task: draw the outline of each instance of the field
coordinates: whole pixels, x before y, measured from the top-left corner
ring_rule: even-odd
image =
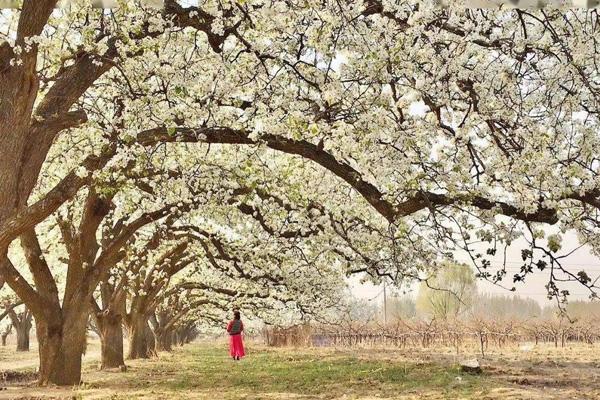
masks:
[[[395,349],[269,348],[259,344],[249,344],[249,357],[238,363],[227,358],[225,343],[196,342],[155,359],[130,361],[128,372],[97,372],[97,344],[93,343],[87,356],[84,375],[85,383],[73,389],[59,388],[37,388],[30,383],[6,382],[7,390],[0,391],[0,399],[65,399],[69,398],[96,399],[332,399],[600,399],[600,371],[598,361],[599,347],[579,345],[565,349],[541,346],[526,351],[518,348],[491,353],[482,363],[485,372],[478,376],[462,374],[457,367],[457,358],[450,350],[436,351],[425,349],[399,350]],[[0,369],[31,370],[35,364],[35,352],[16,354],[2,347]]]

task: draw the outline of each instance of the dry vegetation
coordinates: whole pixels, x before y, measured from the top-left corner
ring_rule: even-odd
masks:
[[[556,348],[552,345],[508,345],[502,348],[491,348],[482,363],[485,372],[479,376],[463,375],[457,367],[459,359],[477,356],[477,347],[463,348],[459,357],[453,348],[389,348],[360,346],[349,348],[269,348],[259,344],[249,345],[249,357],[237,364],[227,358],[226,345],[220,342],[197,342],[177,349],[172,353],[161,353],[158,359],[130,361],[127,373],[97,371],[97,353],[92,343],[83,374],[85,383],[73,389],[51,387],[47,388],[35,387],[31,381],[9,380],[6,391],[0,391],[0,399],[69,399],[73,398],[92,399],[364,399],[600,399],[600,348],[596,345],[569,344],[564,348]],[[27,355],[19,354],[20,373],[30,371],[35,362],[35,353],[31,352]],[[14,352],[3,349],[1,354],[0,369],[13,370]]]
[[[563,348],[569,345],[584,344],[592,345],[600,340],[600,320],[596,318],[585,318],[570,320],[564,316],[542,319],[502,319],[478,318],[438,320],[410,319],[398,319],[386,325],[373,321],[362,323],[354,321],[342,322],[337,324],[313,326],[307,325],[298,325],[285,328],[269,328],[262,331],[266,341],[270,346],[304,346],[308,345],[327,346],[375,346],[407,348],[422,347],[452,347],[458,355],[463,347],[469,349],[476,345],[480,353],[483,358],[491,347],[502,348],[525,342],[532,342],[536,344],[548,344]]]

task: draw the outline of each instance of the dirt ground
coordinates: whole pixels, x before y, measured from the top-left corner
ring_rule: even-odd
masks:
[[[525,345],[490,350],[484,359],[478,356],[484,371],[480,376],[462,373],[457,366],[460,360],[477,357],[476,351],[463,351],[459,356],[453,349],[312,348],[290,349],[268,348],[258,344],[250,344],[247,358],[238,363],[228,359],[224,342],[197,342],[150,360],[128,361],[128,372],[106,372],[97,370],[98,343],[92,343],[85,358],[84,383],[74,388],[55,387],[37,388],[32,380],[37,355],[35,351],[17,354],[6,348],[0,349],[0,371],[12,371],[1,384],[0,399],[267,399],[337,399],[341,400],[406,399],[600,399],[600,345],[574,345],[563,348],[544,345],[537,346]]]
[[[372,350],[364,355],[370,357],[385,357],[386,352],[391,361],[395,355],[397,361],[401,359],[425,362],[432,362],[443,365],[455,365],[463,360],[477,358],[484,372],[480,378],[481,394],[471,398],[492,399],[600,399],[600,345],[586,345],[578,344],[555,348],[554,345],[536,345],[529,343],[498,349],[490,349],[483,358],[476,350],[462,351],[458,356],[454,349],[412,349],[408,352],[402,351]]]

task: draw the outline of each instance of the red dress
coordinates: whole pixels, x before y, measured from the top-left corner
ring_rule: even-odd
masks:
[[[230,351],[230,356],[235,358],[238,357],[240,358],[245,356],[245,353],[242,339],[243,325],[242,320],[233,320],[228,323],[227,327],[227,331],[230,335],[229,343]]]

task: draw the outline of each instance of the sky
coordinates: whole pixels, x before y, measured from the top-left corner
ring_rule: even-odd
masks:
[[[541,306],[554,304],[556,300],[549,300],[546,295],[545,286],[548,281],[548,271],[536,271],[523,283],[515,284],[517,290],[513,292],[483,280],[477,280],[478,292],[484,293],[531,298],[537,301]],[[600,275],[600,259],[591,253],[589,247],[584,246],[577,249],[580,245],[575,233],[568,230],[563,237],[563,245],[559,254],[566,254],[576,249],[572,254],[564,258],[563,265],[573,271],[585,270],[593,280]],[[358,277],[353,277],[348,280],[351,291],[355,297],[366,299],[375,298],[371,301],[383,302],[382,287],[370,284],[361,284]],[[517,240],[509,249],[507,253],[507,273],[509,277],[518,271],[522,262],[520,249],[525,247],[523,240]],[[571,282],[562,284],[561,289],[567,289],[571,292],[570,300],[588,300],[587,289],[578,283]],[[502,263],[501,258],[496,258],[492,261],[493,271],[498,270]],[[409,296],[416,296],[418,289],[418,284],[413,284]],[[454,254],[458,261],[466,262],[468,260],[459,254]],[[512,286],[511,280],[507,277],[505,282],[506,286]],[[547,233],[551,233],[548,228]]]

